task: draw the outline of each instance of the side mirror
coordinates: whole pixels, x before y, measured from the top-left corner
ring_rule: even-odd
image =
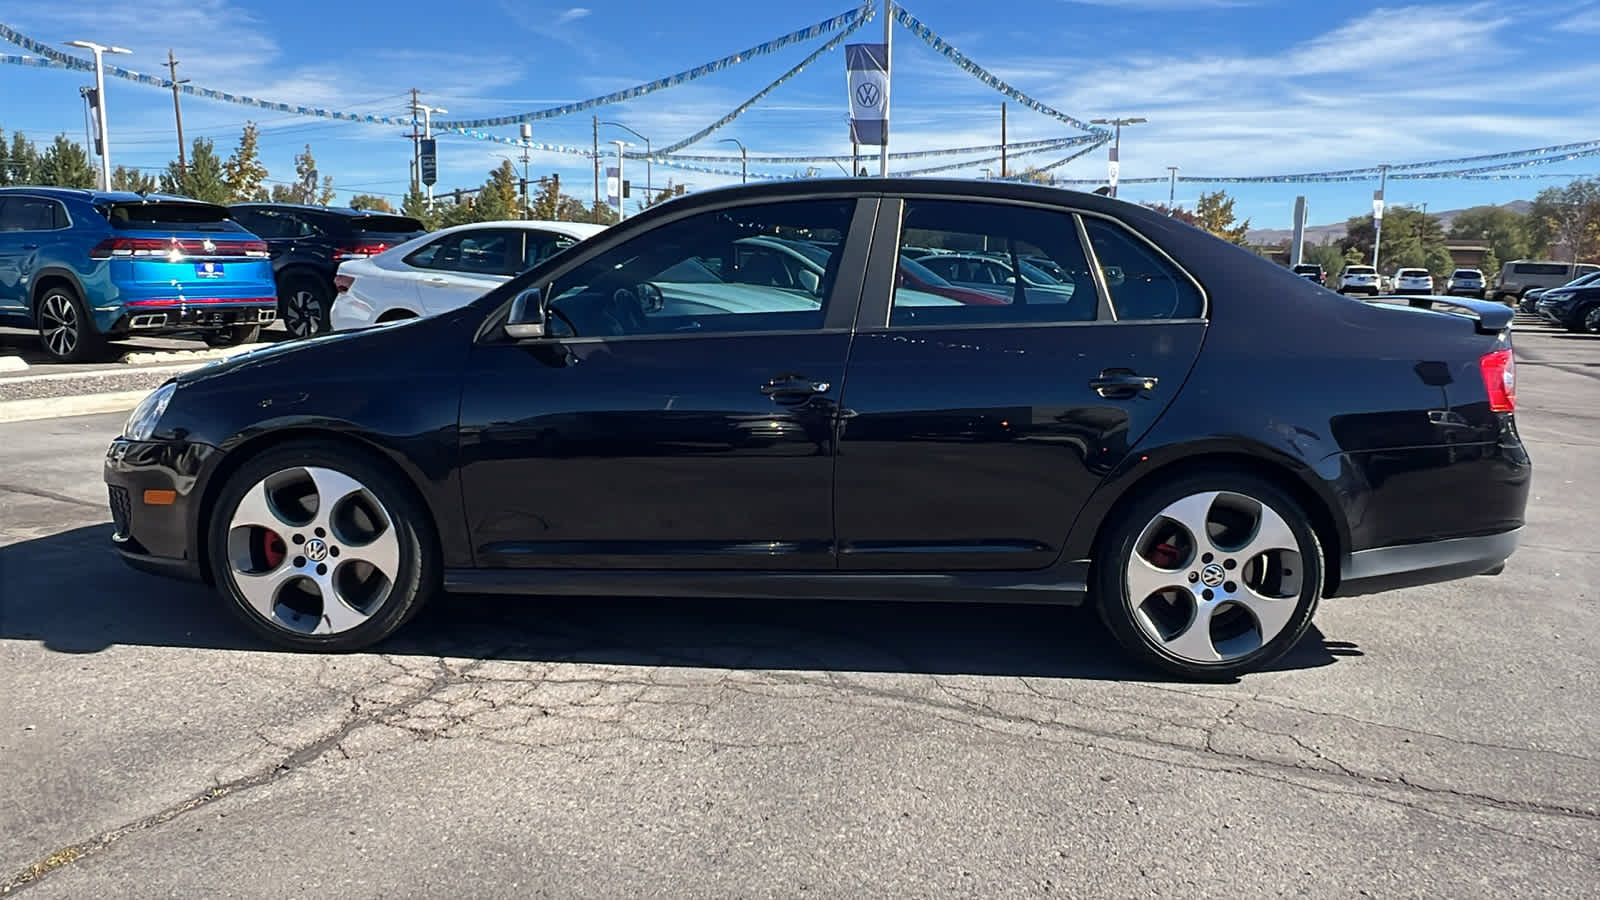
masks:
[[[542,292],[537,287],[521,292],[514,298],[505,328],[506,334],[513,339],[535,339],[545,337],[545,316],[542,299]]]

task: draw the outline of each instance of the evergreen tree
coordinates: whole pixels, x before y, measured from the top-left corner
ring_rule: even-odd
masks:
[[[518,218],[519,181],[515,168],[509,160],[504,160],[500,166],[490,172],[489,178],[477,194],[476,211],[477,221],[498,221]]]
[[[558,221],[562,198],[559,174],[553,173],[540,181],[540,192],[532,198],[530,215],[534,219],[544,221]]]
[[[76,188],[94,188],[98,186],[98,175],[95,168],[90,164],[84,148],[64,135],[58,135],[40,158],[38,166],[38,184]]]
[[[428,230],[436,230],[439,226],[440,216],[437,210],[429,210],[425,194],[420,189],[413,185],[406,195],[401,207],[401,213],[417,220]]]
[[[681,184],[675,185],[669,177],[665,187],[659,190],[652,196],[647,195],[639,203],[637,208],[641,211],[685,194],[686,190],[685,186]]]
[[[129,191],[140,193],[150,193],[157,192],[160,188],[159,182],[156,177],[138,170],[119,165],[112,172],[112,190]]]
[[[9,149],[0,143],[0,185],[21,185],[40,184],[39,170],[40,158],[35,146],[20,131],[13,134]]]
[[[233,153],[224,165],[224,178],[233,202],[243,202],[267,199],[264,185],[269,173],[259,157],[259,128],[254,122],[246,122],[239,141]]]
[[[222,160],[216,155],[213,142],[205,138],[196,138],[193,142],[186,170],[176,160],[169,163],[167,171],[161,178],[162,191],[209,203],[224,204],[230,202],[231,192],[226,180]]]

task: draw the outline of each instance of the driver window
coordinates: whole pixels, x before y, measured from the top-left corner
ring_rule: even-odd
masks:
[[[622,336],[685,333],[811,330],[821,328],[854,207],[853,199],[782,202],[707,212],[660,226],[596,257],[558,279],[549,289],[550,333],[559,336]]]

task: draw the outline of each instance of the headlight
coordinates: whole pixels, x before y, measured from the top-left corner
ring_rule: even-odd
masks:
[[[133,410],[124,426],[123,437],[135,441],[146,441],[152,436],[176,389],[176,383],[169,383],[152,392]]]

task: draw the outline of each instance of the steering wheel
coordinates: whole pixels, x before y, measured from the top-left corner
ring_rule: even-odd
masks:
[[[645,318],[643,298],[636,291],[625,288],[618,288],[613,292],[609,310],[612,316],[621,327],[623,334],[643,333],[649,329]]]

